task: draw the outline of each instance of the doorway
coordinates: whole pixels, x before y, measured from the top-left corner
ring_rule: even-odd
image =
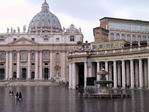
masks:
[[[17,77],[16,72],[13,72],[13,79],[16,79]]]
[[[35,76],[35,72],[31,72],[31,80],[34,80]]]
[[[78,86],[80,87],[84,87],[84,63],[79,63],[78,66]]]
[[[49,77],[49,68],[44,68],[44,79],[48,79]]]
[[[22,68],[22,77],[20,78],[25,79],[27,78],[27,69],[26,68]]]
[[[0,68],[0,80],[4,80],[5,78],[5,69],[4,68]]]

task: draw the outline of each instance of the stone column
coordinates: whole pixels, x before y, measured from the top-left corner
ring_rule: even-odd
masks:
[[[126,63],[126,85],[129,86],[130,86],[130,66],[128,65],[130,65],[128,61]]]
[[[28,53],[28,61],[27,66],[28,64],[27,69],[28,67],[27,72],[27,79],[31,79],[31,55],[30,57],[31,54],[29,50]]]
[[[113,61],[113,67],[114,71],[113,69],[114,73],[114,88],[117,88],[117,74],[116,65],[116,61]]]
[[[8,80],[9,76],[9,55],[7,51],[6,53],[6,59],[5,63],[6,61],[5,66],[5,80]]]
[[[126,82],[125,69],[125,60],[122,60],[122,88],[125,88],[126,86]]]
[[[147,60],[144,60],[143,69],[144,67],[143,72],[144,70],[143,74],[144,72],[144,79],[143,77],[144,81],[144,87],[147,88],[148,86],[148,80],[147,67]]]
[[[9,78],[11,79],[13,77],[12,72],[12,52],[10,50],[9,55]]]
[[[51,78],[54,77],[53,70],[53,52],[50,52],[50,76]]]
[[[75,89],[76,87],[76,67],[75,63],[72,63],[72,88]]]
[[[20,79],[20,51],[17,51],[17,79]]]
[[[100,62],[97,62],[97,74],[96,79],[99,80],[100,80],[100,75],[98,75],[98,74],[100,70]]]
[[[133,90],[134,86],[134,67],[133,60],[130,60],[130,66],[131,78],[131,87]]]
[[[87,62],[84,62],[84,88],[86,88],[87,84],[87,70],[88,72],[87,67]]]
[[[138,89],[139,86],[139,74],[138,61],[137,60],[133,61],[135,62],[135,84]]]
[[[109,72],[108,71],[108,61],[105,61],[105,71]],[[109,75],[106,75],[106,80],[108,80],[109,79]]]
[[[148,68],[148,89],[149,87],[149,57],[147,60],[148,66],[147,64]]]
[[[143,60],[139,59],[139,87],[142,88],[143,88],[143,82],[142,69],[142,61]]]
[[[72,88],[72,66],[70,62],[69,67],[69,88]]]
[[[39,79],[38,74],[39,76],[38,72],[39,74],[38,69],[39,71],[38,66],[38,60],[39,62],[38,57],[38,51],[36,51],[35,54],[35,80],[38,80]]]
[[[113,74],[112,70],[113,66],[111,62],[109,62],[109,80],[112,80],[112,74]]]
[[[92,77],[92,62],[88,62],[88,77]]]
[[[40,59],[39,64],[39,79],[42,80],[43,78],[43,72],[42,74],[43,70],[42,72],[43,68],[43,64],[42,55],[42,51],[40,51],[40,56],[39,61]],[[48,73],[48,75],[49,75],[49,74]]]
[[[117,63],[117,82],[119,87],[121,87],[121,64],[119,60]]]

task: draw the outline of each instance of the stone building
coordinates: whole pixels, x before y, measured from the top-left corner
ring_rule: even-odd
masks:
[[[145,21],[133,20],[120,19],[114,18],[104,18],[102,19],[101,20],[100,27],[98,27],[93,30],[95,38],[95,42],[89,43],[85,43],[81,45],[74,51],[69,53],[68,60],[69,58],[69,88],[71,88],[75,89],[76,86],[81,86],[86,87],[88,84],[88,80],[92,78],[92,79],[96,79],[97,77],[97,73],[103,68],[107,71],[108,71],[110,75],[106,78],[113,81],[112,87],[115,88],[149,88],[149,47],[148,43],[149,29],[149,22]],[[100,33],[103,32],[105,33]],[[135,39],[134,37],[135,34]]]
[[[77,29],[74,25],[70,25],[70,27],[68,28],[62,28],[59,19],[49,10],[49,6],[46,0],[45,0],[43,4],[40,12],[34,16],[29,25],[28,30],[24,25],[23,30],[23,32],[21,32],[20,28],[15,29],[11,28],[7,28],[7,33],[1,34],[0,35],[0,79],[3,80],[17,79],[30,80],[43,80],[54,79],[58,81],[68,81],[68,60],[66,56],[68,52],[76,48],[78,42],[82,42],[83,40],[83,36],[81,32],[81,29]]]
[[[101,19],[100,20],[100,27],[105,29],[109,31],[109,37],[108,35],[109,40],[122,40],[122,39],[127,41],[131,43],[132,44],[136,42],[141,43],[139,42],[145,41],[149,42],[149,21],[135,20],[127,19],[113,18],[109,17],[105,17]]]

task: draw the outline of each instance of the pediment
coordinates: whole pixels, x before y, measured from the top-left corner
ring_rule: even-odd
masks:
[[[37,45],[37,43],[31,40],[25,38],[21,38],[13,42],[9,43],[9,45]]]

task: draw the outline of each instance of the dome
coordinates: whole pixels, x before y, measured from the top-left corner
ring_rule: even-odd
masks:
[[[56,32],[57,33],[62,31],[61,25],[58,19],[54,14],[49,11],[49,6],[47,2],[46,1],[46,0],[45,1],[42,5],[42,9],[38,14],[34,16],[29,25],[28,32],[33,33],[38,33],[36,32],[41,33],[47,33],[54,32],[52,33]]]

